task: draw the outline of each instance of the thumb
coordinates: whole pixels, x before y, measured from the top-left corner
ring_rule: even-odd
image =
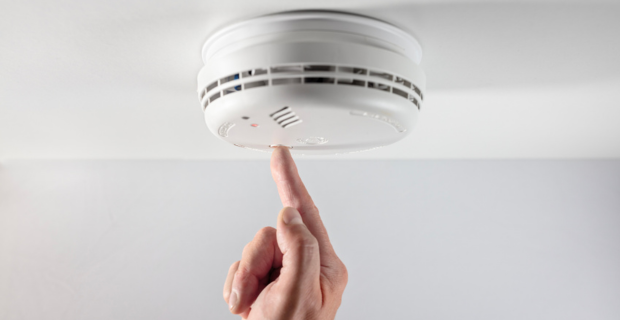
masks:
[[[285,207],[279,213],[277,225],[277,239],[278,245],[283,255],[282,262],[282,266],[278,282],[284,291],[292,301],[299,301],[300,294],[320,294],[320,258],[318,241],[309,230],[304,223],[300,214],[295,208],[289,207]]]

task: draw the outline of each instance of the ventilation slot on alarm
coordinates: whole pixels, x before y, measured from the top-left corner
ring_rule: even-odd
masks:
[[[396,77],[395,82],[404,86],[408,88],[411,88],[411,83],[408,81],[402,78],[398,77]]]
[[[272,82],[273,85],[282,85],[287,84],[302,83],[302,82],[301,78],[281,78],[279,79],[273,79]]]
[[[393,77],[392,75],[388,73],[380,72],[370,71],[369,75],[372,77],[378,77],[383,78],[387,80],[392,81]]]
[[[340,72],[347,73],[351,73],[361,75],[365,75],[367,74],[367,70],[366,69],[351,67],[338,67],[338,71]]]
[[[320,83],[333,84],[335,83],[335,79],[334,78],[322,77],[307,77],[305,78],[304,79],[304,83],[308,84],[309,83]]]
[[[337,84],[340,85],[345,85],[356,86],[365,87],[365,81],[352,79],[337,79]]]
[[[287,66],[279,66],[271,67],[271,73],[276,73],[299,72],[303,72],[304,68],[303,66],[299,65],[291,65]]]
[[[300,118],[294,113],[290,107],[287,106],[283,108],[276,111],[269,116],[283,128],[286,128],[298,124],[302,122]]]
[[[234,80],[238,80],[239,78],[239,74],[236,74],[232,75],[225,77],[221,79],[220,80],[220,85]]]
[[[390,87],[386,85],[374,82],[368,82],[368,87],[371,88],[380,90],[389,92],[390,91]]]
[[[252,88],[260,87],[269,85],[268,84],[268,80],[260,80],[262,81],[258,81],[247,83],[243,85],[245,90]]]
[[[304,66],[304,71],[309,72],[334,72],[336,68],[335,66],[323,65],[308,65]]]
[[[407,92],[400,90],[396,88],[393,88],[392,94],[393,93],[402,97],[407,98],[408,98],[409,94]]]
[[[420,89],[418,88],[414,85],[413,84],[413,89],[419,96],[422,101],[423,99],[423,95]]]
[[[409,95],[409,100],[415,104],[413,105],[416,105],[419,111],[420,108],[420,105],[418,101],[413,95]]]
[[[218,82],[219,81],[216,81],[207,86],[206,91],[207,92],[208,92],[219,85]]]
[[[226,95],[237,92],[241,90],[240,86],[235,86],[237,87],[228,88],[223,90],[223,95]]]
[[[258,68],[257,69],[253,69],[245,71],[241,73],[242,78],[246,78],[250,77],[255,76],[266,74],[268,73],[268,69]]]
[[[258,87],[287,85],[294,84],[332,84],[374,89],[398,95],[414,103],[420,110],[423,94],[421,90],[409,80],[387,72],[351,66],[339,66],[323,64],[296,64],[294,65],[283,65],[252,69],[232,74],[211,83],[200,92],[200,100],[211,103],[217,99],[231,94],[240,91]],[[262,80],[251,81],[253,77],[262,75]],[[211,94],[210,98],[206,98],[211,91],[219,91]]]
[[[212,95],[209,99],[210,103],[212,103],[219,98],[220,98],[221,95],[220,92],[215,93],[217,94]]]

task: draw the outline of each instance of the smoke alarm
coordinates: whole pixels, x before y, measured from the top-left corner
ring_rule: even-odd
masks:
[[[274,146],[287,146],[293,153],[308,154],[337,154],[372,149],[391,144],[403,138],[412,130],[422,106],[425,84],[425,76],[419,65],[422,53],[419,43],[413,36],[390,24],[371,18],[343,13],[306,11],[283,13],[264,16],[225,27],[208,38],[201,51],[204,65],[198,76],[198,92],[208,127],[213,134],[225,141],[239,147],[262,151],[271,151]]]

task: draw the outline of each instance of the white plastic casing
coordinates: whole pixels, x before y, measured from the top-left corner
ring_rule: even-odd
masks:
[[[271,152],[270,146],[281,145],[288,146],[292,153],[311,154],[335,154],[372,149],[393,143],[401,139],[411,131],[417,119],[425,89],[425,75],[419,67],[422,51],[416,39],[402,30],[384,22],[351,14],[324,12],[291,12],[261,17],[229,26],[212,35],[203,46],[204,65],[198,76],[198,91],[207,124],[211,132],[223,140],[240,147]]]

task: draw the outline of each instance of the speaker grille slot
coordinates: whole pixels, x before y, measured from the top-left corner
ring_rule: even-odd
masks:
[[[294,120],[282,125],[283,128],[287,128],[294,125],[298,124],[302,122],[300,119],[296,119]]]
[[[287,114],[284,118],[283,120],[278,121],[278,124],[282,124],[290,120],[294,120],[296,117],[296,115],[292,114],[294,115]]]
[[[270,117],[283,128],[286,128],[291,126],[302,122],[300,118],[294,113],[290,107],[286,106],[286,107],[280,109],[270,114]]]
[[[279,115],[275,117],[272,118],[276,121],[280,121],[279,120],[284,118],[290,115],[291,115],[292,111],[288,111],[288,109],[286,110],[289,112],[282,113]]]
[[[289,107],[287,106],[283,108],[271,114],[270,113],[270,117],[277,117],[278,114],[289,109]]]

